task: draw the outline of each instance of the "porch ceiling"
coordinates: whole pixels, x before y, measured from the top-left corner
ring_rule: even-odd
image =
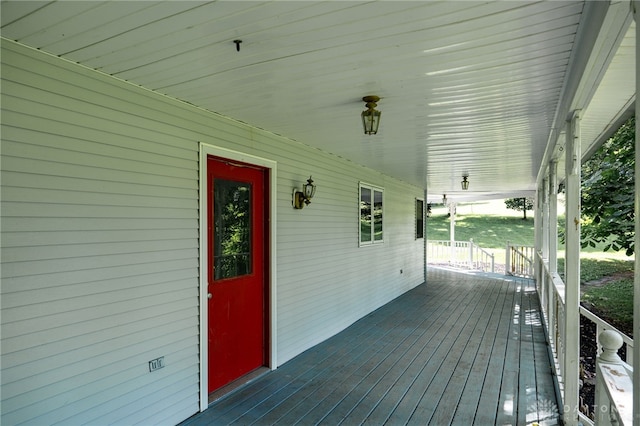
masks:
[[[583,135],[585,151],[608,135],[608,128],[627,115],[634,101],[635,45],[628,3],[569,1],[540,2],[384,1],[291,1],[67,2],[1,1],[2,36],[130,82],[321,149],[427,189],[432,199],[469,197],[473,198],[513,196],[535,190],[542,162],[562,152],[556,143],[569,110],[583,108]],[[364,107],[361,97],[371,94],[380,95],[381,125],[378,135],[364,136],[359,116]],[[469,172],[470,191],[459,191],[462,172]],[[242,39],[239,53],[233,42]],[[302,166],[313,174],[313,165]]]

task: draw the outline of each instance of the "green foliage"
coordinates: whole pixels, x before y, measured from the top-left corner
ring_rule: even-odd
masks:
[[[505,200],[505,204],[508,209],[512,209],[518,211],[529,210],[533,210],[534,202],[533,198],[529,197],[527,198],[511,198]]]
[[[534,199],[530,197],[526,198],[511,198],[505,200],[505,206],[509,209],[518,211],[522,211],[524,216],[523,219],[526,219],[526,211],[533,210],[534,204]]]
[[[582,167],[582,208],[583,222],[581,236],[583,247],[595,247],[596,243],[606,242],[604,251],[612,250],[616,251],[625,250],[630,257],[634,252],[634,212],[635,120],[633,116],[606,142],[595,153]]]
[[[250,187],[240,183],[218,179],[214,188],[214,223],[215,229],[214,236],[214,252],[215,274],[216,279],[228,278],[250,272],[251,267],[249,254],[251,241],[250,224]]]

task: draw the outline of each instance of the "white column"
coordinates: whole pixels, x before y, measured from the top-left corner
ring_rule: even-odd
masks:
[[[542,248],[542,256],[547,262],[549,258],[549,225],[550,227],[549,218],[549,187],[548,183],[549,179],[548,177],[543,180],[542,187],[542,214],[543,218],[542,241],[541,240]]]
[[[537,262],[539,252],[542,258],[546,258],[544,243],[544,230],[546,226],[545,219],[543,212],[544,210],[543,206],[545,197],[545,179],[537,188],[534,206],[534,257],[536,268],[534,272],[538,292],[542,291],[541,285],[544,283],[544,275],[543,265]]]
[[[424,222],[424,226],[423,251],[424,256],[423,257],[423,282],[427,282],[427,264],[428,260],[427,256],[428,240],[429,237],[427,231],[427,227],[429,218],[427,216],[428,196],[428,192],[425,188],[424,193],[423,218]]]
[[[551,273],[557,272],[557,243],[558,237],[557,204],[557,194],[558,190],[557,185],[557,161],[551,161],[549,168],[549,187],[548,191],[549,195],[549,213],[548,217],[549,225],[548,231],[549,235],[548,239],[549,249],[549,256],[548,260],[549,264],[549,269]]]
[[[535,252],[542,252],[543,249],[542,244],[543,239],[542,235],[543,223],[542,207],[543,199],[543,190],[544,184],[537,187],[534,203],[534,240]]]
[[[562,373],[565,382],[563,403],[565,410],[564,419],[565,425],[578,425],[579,363],[579,307],[580,285],[580,200],[581,160],[580,129],[580,120],[579,111],[574,111],[571,120],[567,122],[566,141],[566,234],[565,285],[565,338],[564,369]]]
[[[544,215],[542,214],[543,208],[542,208],[544,196],[544,178],[542,182],[537,188],[534,203],[534,274],[536,286],[541,303],[545,300],[544,287],[545,280],[544,269],[544,261],[542,260],[544,257],[544,230],[546,225]]]
[[[635,118],[636,122],[635,135],[635,235],[635,247],[636,252],[635,257],[634,292],[634,338],[636,342],[640,340],[640,255],[638,252],[640,247],[640,220],[639,216],[640,208],[640,135],[640,122],[639,103],[636,96]],[[634,389],[633,402],[633,426],[640,426],[640,348],[634,348],[633,357],[633,385]],[[640,13],[640,0],[634,0],[631,4],[633,10],[636,27],[636,34],[635,38],[636,50],[636,95],[640,82],[640,26],[638,20],[638,16]]]
[[[550,273],[553,274],[557,272],[558,231],[557,196],[558,191],[557,172],[557,161],[553,160],[549,165],[549,226],[548,230],[549,234],[549,254],[548,265]],[[555,320],[553,310],[555,306],[555,290],[553,281],[549,278],[545,282],[546,287],[545,290],[547,298],[546,304],[548,327],[552,327]],[[549,334],[552,340],[551,334]]]
[[[455,225],[456,203],[454,202],[449,202],[450,229],[450,244],[451,246],[450,263],[453,264],[455,263],[455,249],[456,251],[455,242]]]

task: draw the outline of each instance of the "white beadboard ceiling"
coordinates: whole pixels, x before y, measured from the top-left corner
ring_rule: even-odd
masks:
[[[1,1],[1,36],[159,92],[318,148],[427,189],[430,199],[436,200],[446,193],[449,199],[508,197],[533,191],[541,175],[539,166],[562,151],[564,122],[571,109],[582,109],[583,151],[590,150],[610,134],[610,129],[630,114],[635,97],[635,30],[628,2],[530,1],[469,2],[461,1],[271,1],[167,1]],[[361,123],[362,96],[380,95],[381,124],[378,136],[363,135]],[[469,172],[470,191],[459,191],[462,172]],[[233,40],[242,40],[239,53]]]

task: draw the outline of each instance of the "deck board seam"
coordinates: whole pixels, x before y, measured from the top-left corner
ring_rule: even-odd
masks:
[[[304,401],[304,400],[299,402],[293,407],[285,413],[279,418],[279,420],[283,420],[288,413],[299,405],[305,402]],[[444,311],[446,308],[446,306],[442,306],[433,313],[428,317],[433,317],[436,313],[440,311]],[[433,300],[430,300],[428,303],[429,305],[438,303]],[[318,405],[319,404],[325,399],[323,398],[318,401]],[[306,399],[312,396],[311,394],[304,398]],[[308,410],[312,410],[315,406],[311,408]],[[454,299],[450,302],[453,303]],[[345,379],[343,381],[347,379],[345,377]],[[418,308],[417,306],[416,309]]]
[[[436,413],[445,391],[455,371],[455,365],[451,365],[458,362],[463,356],[469,341],[473,335],[473,331],[471,328],[467,329],[468,324],[474,325],[478,322],[484,313],[484,309],[491,299],[482,296],[485,292],[494,290],[491,282],[487,281],[482,291],[475,296],[480,297],[485,301],[482,304],[476,303],[472,311],[465,311],[468,315],[460,331],[456,336],[450,347],[449,356],[445,356],[442,361],[439,369],[442,369],[446,365],[448,376],[443,377],[436,383],[436,392],[433,409],[427,409],[428,417],[419,417],[416,422],[421,423],[425,421],[430,422]],[[425,391],[420,402],[426,398],[434,378],[428,387]],[[443,385],[441,390],[437,387],[447,378],[447,384]],[[458,356],[455,358],[456,351],[453,349],[462,346],[457,352]],[[415,411],[412,417],[409,421],[411,422],[417,411]],[[442,371],[438,372],[442,376]]]

